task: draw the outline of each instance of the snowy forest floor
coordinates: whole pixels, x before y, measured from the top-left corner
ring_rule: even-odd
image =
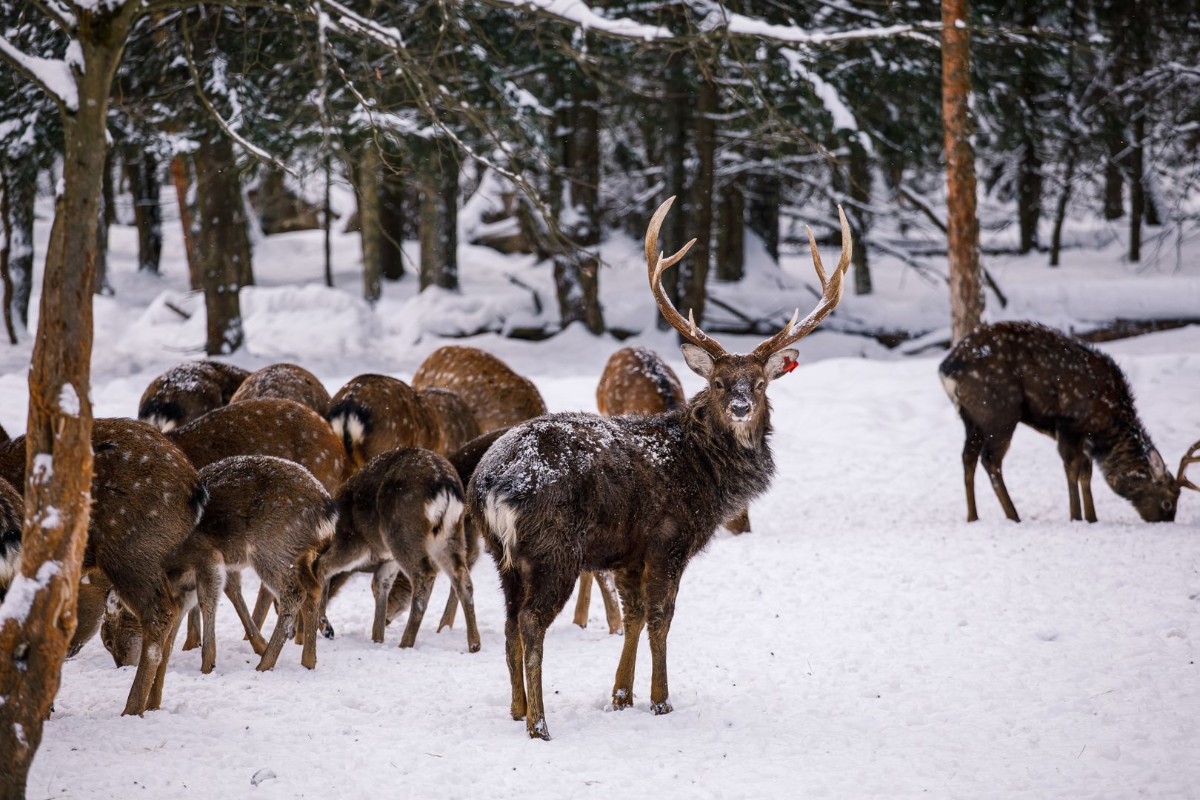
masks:
[[[201,676],[198,651],[173,653],[162,708],[140,719],[119,717],[133,669],[117,669],[97,638],[65,666],[62,687],[29,781],[29,797],[351,797],[369,794],[457,797],[1068,797],[1072,798],[1195,797],[1200,775],[1200,497],[1184,494],[1177,523],[1149,525],[1100,481],[1095,484],[1098,524],[1068,523],[1064,475],[1053,442],[1022,427],[1005,462],[1007,483],[1024,522],[1007,523],[984,478],[976,481],[982,522],[966,525],[960,456],[962,428],[935,375],[940,352],[907,358],[863,337],[820,331],[801,343],[801,367],[771,387],[778,471],[771,491],[752,506],[753,534],[717,537],[684,577],[670,640],[673,714],[657,718],[649,712],[649,653],[643,637],[632,710],[607,712],[621,638],[607,635],[598,596],[586,631],[562,614],[546,636],[545,683],[551,743],[532,742],[509,716],[501,594],[486,554],[473,571],[483,651],[469,655],[461,625],[437,635],[432,610],[412,650],[399,651],[396,622],[383,646],[370,643],[370,581],[354,578],[329,609],[339,637],[318,643],[319,668],[306,672],[290,645],[274,671],[260,675],[229,604],[220,607],[218,668]],[[332,392],[355,374],[381,371],[405,379],[446,334],[501,317],[513,324],[533,316],[528,291],[507,280],[514,273],[552,308],[548,269],[467,247],[460,256],[465,292],[415,294],[413,277],[392,286],[374,311],[358,300],[354,239],[339,237],[338,290],[319,287],[319,233],[263,239],[255,252],[259,287],[243,291],[248,349],[231,360],[250,368],[288,359],[313,369]],[[92,396],[97,416],[133,415],[144,385],[203,341],[203,302],[187,294],[181,261],[167,258],[162,279],[133,273],[135,242],[129,229],[115,228],[112,245],[113,297],[98,298]],[[1120,317],[1187,316],[1200,307],[1200,265],[1195,244],[1180,262],[1139,269],[1122,263],[1117,242],[1102,250],[1072,250],[1060,271],[1044,267],[1043,257],[986,261],[1013,301],[997,318],[1030,318],[1065,327]],[[1146,427],[1170,465],[1200,436],[1200,326],[1105,344],[1130,377]],[[617,342],[570,331],[538,344],[482,335],[462,342],[495,352],[536,382],[552,410],[593,409],[596,379]],[[668,336],[650,328],[655,313],[635,241],[616,240],[601,278],[609,324],[646,331],[629,342],[653,347],[670,359],[690,392],[700,388]],[[882,259],[875,263],[876,296],[848,299],[838,314],[926,331],[946,325],[945,291]],[[726,287],[723,296],[756,308],[811,307],[811,265],[798,255],[773,275],[756,266],[745,287]],[[0,421],[13,434],[24,430],[28,341],[0,352]],[[431,605],[439,611],[448,587],[440,578]],[[197,313],[187,320],[164,307],[167,300]],[[723,336],[729,349],[745,349],[753,340]]]

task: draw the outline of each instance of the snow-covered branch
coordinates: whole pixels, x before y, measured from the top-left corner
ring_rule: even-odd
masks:
[[[626,18],[609,18],[598,13],[582,0],[485,0],[490,4],[497,7],[531,10],[540,14],[580,28],[618,38],[646,41],[672,39],[671,31],[663,27],[643,24]]]
[[[69,33],[75,30],[77,24],[75,16],[67,7],[55,0],[28,0],[30,4],[34,6],[51,19],[63,30]]]
[[[46,92],[57,105],[69,112],[77,111],[78,107],[78,92],[76,82],[70,66],[65,59],[50,59],[29,55],[14,45],[5,37],[0,36],[0,58],[11,65],[15,71],[27,78]]]

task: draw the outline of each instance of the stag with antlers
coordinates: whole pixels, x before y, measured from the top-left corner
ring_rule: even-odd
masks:
[[[485,544],[497,563],[506,602],[506,656],[512,684],[512,718],[525,720],[530,737],[549,739],[540,680],[545,629],[563,607],[581,570],[612,570],[622,599],[625,636],[612,696],[615,709],[632,706],[636,648],[643,628],[648,628],[652,659],[651,708],[656,715],[671,712],[666,669],[666,640],[683,571],[690,559],[706,545],[720,523],[767,489],[774,473],[766,385],[795,367],[797,351],[789,346],[813,331],[839,302],[852,250],[848,224],[841,214],[842,250],[838,266],[827,279],[810,230],[810,245],[823,293],[815,309],[800,321],[798,309],[784,329],[747,354],[731,353],[676,310],[661,284],[662,272],[682,259],[694,240],[668,259],[658,252],[658,233],[673,199],[659,207],[648,225],[645,245],[651,289],[661,313],[681,335],[685,363],[707,381],[707,387],[686,404],[659,415],[608,418],[577,413],[547,415],[514,427],[490,448],[471,479],[467,498],[473,518],[482,521]]]

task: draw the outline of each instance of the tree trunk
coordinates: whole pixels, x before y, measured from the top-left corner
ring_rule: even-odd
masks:
[[[774,175],[763,175],[755,177],[751,184],[749,196],[748,226],[762,241],[769,257],[777,265],[779,261],[779,229],[781,188],[780,179]]]
[[[94,294],[113,295],[114,291],[108,279],[108,245],[110,224],[115,221],[115,194],[112,177],[114,162],[113,148],[106,148],[102,179],[101,206],[97,221],[97,240],[94,274]]]
[[[458,289],[457,264],[457,210],[459,165],[448,143],[440,139],[419,141],[415,152],[419,154],[417,166],[420,201],[420,290],[435,286],[452,290]]]
[[[380,298],[382,293],[381,277],[382,273],[382,251],[380,185],[381,160],[374,141],[366,140],[355,157],[356,161],[353,171],[354,183],[358,205],[363,267],[363,296],[366,301],[374,305]]]
[[[398,148],[390,148],[383,162],[379,196],[380,256],[380,265],[382,277],[390,281],[399,281],[405,274],[402,245],[407,235],[406,182],[401,171],[401,158]]]
[[[972,125],[970,115],[970,61],[969,0],[942,0],[942,52],[943,86],[942,105],[945,150],[947,163],[948,247],[952,341],[956,342],[976,327],[981,320],[984,302],[981,284],[974,156],[971,140]]]
[[[1061,234],[1073,186],[1073,182],[1078,154],[1076,146],[1069,146],[1063,181],[1063,187],[1057,203],[1052,236],[1050,259],[1050,267],[1056,267],[1060,265]]]
[[[200,290],[204,286],[201,266],[197,251],[197,230],[190,198],[192,184],[189,160],[184,155],[177,155],[171,161],[170,170],[176,194],[184,247],[187,262],[190,288],[194,291]]]
[[[1151,90],[1147,88],[1135,95],[1131,102],[1132,132],[1129,184],[1130,188],[1130,233],[1129,260],[1137,263],[1140,259],[1142,228],[1146,214],[1146,197],[1145,152],[1147,133],[1146,119],[1150,112]],[[1133,67],[1136,71],[1135,79],[1142,79],[1152,69],[1152,33],[1153,17],[1150,12],[1148,0],[1132,0],[1130,33],[1133,41]]]
[[[1019,252],[1024,255],[1037,247],[1042,195],[1042,165],[1037,144],[1044,137],[1038,127],[1038,96],[1040,89],[1036,71],[1032,63],[1033,47],[1025,44],[1018,50],[1019,68],[1017,86],[1020,114],[1018,118],[1020,146],[1017,162],[1017,185]],[[1025,30],[1035,30],[1037,23],[1037,9],[1033,3],[1021,4],[1017,23]]]
[[[14,328],[12,308],[13,283],[10,276],[9,263],[10,245],[12,237],[11,217],[9,208],[10,192],[8,185],[8,175],[0,168],[0,280],[3,284],[4,320],[5,330],[9,338],[10,344],[15,345],[19,342]]]
[[[97,228],[107,132],[106,121],[111,84],[135,13],[135,4],[74,7],[79,27],[76,37],[86,70],[74,73],[79,108],[64,112],[63,193],[57,198],[55,221],[47,254],[38,328],[32,356],[26,447],[25,520],[21,566],[4,606],[7,613],[0,624],[0,784],[0,798],[24,797],[28,770],[41,741],[44,724],[60,682],[62,664],[77,624],[77,592],[88,527],[92,472],[92,413],[89,396],[92,343],[92,302]],[[22,609],[16,609],[14,598],[28,598]]]
[[[849,181],[848,192],[849,198],[853,201],[849,210],[849,219],[853,220],[857,240],[853,249],[852,260],[854,271],[854,285],[857,296],[871,294],[873,290],[868,260],[868,232],[871,222],[868,210],[871,200],[871,162],[869,154],[860,139],[867,134],[859,132],[848,137],[848,149],[849,153],[848,176]]]
[[[158,174],[158,163],[153,153],[145,147],[133,147],[126,151],[126,172],[134,202],[134,220],[138,235],[138,270],[159,274],[162,245],[162,217],[160,201],[160,186]]]
[[[691,310],[698,325],[702,325],[706,301],[706,285],[710,267],[712,234],[714,226],[713,198],[716,144],[716,120],[719,98],[716,84],[710,75],[698,85],[694,120],[696,164],[691,193],[691,217],[689,224],[697,241],[689,257],[679,264],[680,273],[682,309]],[[714,56],[707,60],[710,69],[716,66]]]
[[[34,263],[33,241],[38,170],[33,159],[27,158],[7,163],[1,167],[5,173],[9,231],[8,242],[8,274],[12,284],[12,294],[7,306],[16,324],[23,328],[28,328],[29,309],[32,290]]]
[[[687,161],[689,156],[688,131],[692,129],[693,96],[686,69],[684,50],[670,54],[666,67],[666,94],[663,101],[664,129],[664,151],[660,162],[663,166],[667,195],[679,198],[673,212],[665,220],[660,241],[665,252],[672,252],[692,238],[692,213],[690,203]],[[679,278],[681,272],[677,268],[664,271],[662,282],[665,292],[678,307],[682,301],[683,286]],[[658,327],[662,330],[668,330],[670,326],[661,315],[656,315]]]
[[[199,225],[196,247],[207,312],[207,330],[206,353],[210,355],[229,354],[241,348],[244,342],[239,293],[243,259],[248,258],[249,247],[247,242],[245,211],[238,182],[227,178],[236,168],[232,145],[228,138],[220,134],[210,134],[202,137],[194,156],[196,175],[197,214]]]
[[[716,274],[719,281],[740,281],[744,276],[744,230],[745,198],[739,182],[735,179],[729,183],[721,190],[718,205],[718,220],[716,234]]]

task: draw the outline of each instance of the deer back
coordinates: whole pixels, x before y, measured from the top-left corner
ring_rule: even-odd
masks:
[[[476,348],[456,346],[443,346],[429,355],[414,375],[412,385],[417,390],[437,388],[453,391],[459,395],[474,414],[481,433],[508,426],[545,414],[547,410],[544,400],[532,382],[516,373],[497,357]]]
[[[187,425],[169,432],[168,437],[186,453],[196,467],[201,468],[231,456],[248,455],[274,456],[292,461],[306,467],[329,492],[335,492],[342,479],[345,459],[341,442],[325,420],[309,407],[286,399],[263,398],[236,402],[215,410]]]
[[[418,396],[431,418],[435,421],[440,433],[440,447],[432,448],[444,456],[456,451],[480,435],[481,431],[473,412],[461,397],[455,392],[443,389],[429,388],[418,391]]]
[[[330,402],[329,394],[319,379],[311,372],[297,365],[288,363],[279,363],[264,367],[250,374],[231,398],[230,402],[234,403],[252,399],[274,398],[290,400],[307,406],[323,416],[328,409]]]
[[[620,348],[610,356],[602,373],[596,392],[598,411],[605,416],[615,416],[625,414],[653,414],[663,412],[684,404],[686,399],[682,385],[677,375],[659,354],[647,347]]]
[[[436,450],[441,448],[441,435],[436,419],[432,416],[415,391],[402,381],[385,375],[368,374],[355,377],[339,390],[333,399],[327,417],[331,426],[341,441],[347,456],[346,472],[352,473],[360,469],[371,459],[387,451],[401,447],[423,447]]]
[[[164,431],[184,425],[214,409],[227,404],[250,373],[242,368],[216,361],[203,360],[178,364],[152,380],[139,401],[138,418]]]

